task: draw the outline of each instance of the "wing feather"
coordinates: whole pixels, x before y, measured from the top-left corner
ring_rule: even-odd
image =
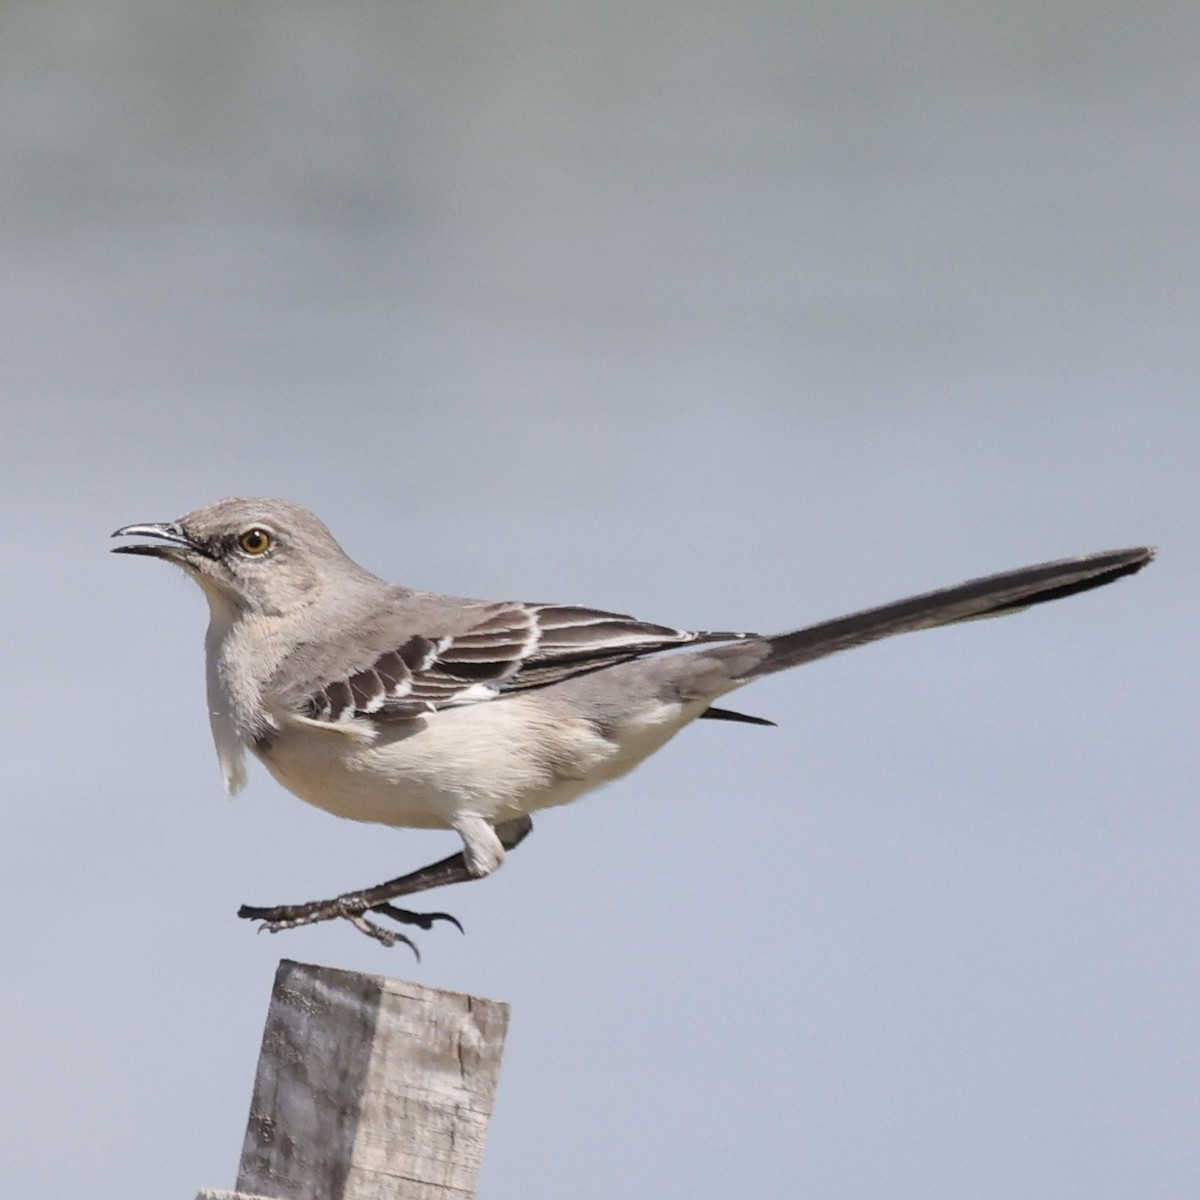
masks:
[[[295,707],[308,718],[331,722],[348,721],[360,716],[390,720],[407,720],[454,706],[489,700],[507,694],[545,686],[620,663],[684,645],[743,639],[754,635],[743,633],[690,631],[644,622],[630,616],[572,605],[502,603],[477,606],[475,619],[451,635],[415,636],[377,656],[367,667],[342,677],[312,682]]]

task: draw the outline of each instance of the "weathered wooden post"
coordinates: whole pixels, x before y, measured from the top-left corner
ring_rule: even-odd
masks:
[[[386,978],[283,960],[276,972],[235,1192],[202,1190],[196,1200],[468,1200],[474,1197],[489,1117],[492,1110],[508,1018],[507,1004]]]

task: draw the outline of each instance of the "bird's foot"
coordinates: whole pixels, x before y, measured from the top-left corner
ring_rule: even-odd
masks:
[[[400,943],[408,944],[419,961],[420,952],[413,940],[403,933],[388,929],[369,919],[368,914],[377,913],[403,925],[412,925],[427,931],[438,921],[446,921],[463,933],[462,924],[452,915],[444,912],[420,913],[398,907],[388,902],[380,902],[373,905],[364,902],[358,893],[350,893],[331,900],[310,902],[298,905],[259,907],[244,905],[238,911],[238,917],[259,922],[259,931],[274,933],[335,919],[344,919],[360,932],[388,948]]]

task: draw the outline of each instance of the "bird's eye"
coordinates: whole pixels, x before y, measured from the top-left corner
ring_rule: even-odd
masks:
[[[269,549],[272,543],[272,536],[265,530],[258,527],[252,527],[238,536],[237,543],[242,552],[251,556],[261,555]]]

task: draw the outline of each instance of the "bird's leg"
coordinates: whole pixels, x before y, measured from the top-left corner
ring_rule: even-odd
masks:
[[[445,912],[419,913],[397,907],[390,902],[394,899],[434,888],[481,878],[497,868],[504,861],[504,853],[518,845],[532,829],[532,818],[523,816],[493,827],[479,817],[466,817],[456,822],[456,828],[464,840],[464,850],[410,873],[374,886],[346,893],[328,900],[314,901],[302,904],[265,907],[243,905],[238,912],[239,917],[263,922],[261,928],[272,933],[333,919],[346,919],[361,932],[388,946],[404,941],[417,953],[416,945],[403,934],[385,929],[367,919],[367,912],[376,912],[402,924],[429,930],[436,921],[443,920],[463,929],[457,919]]]

